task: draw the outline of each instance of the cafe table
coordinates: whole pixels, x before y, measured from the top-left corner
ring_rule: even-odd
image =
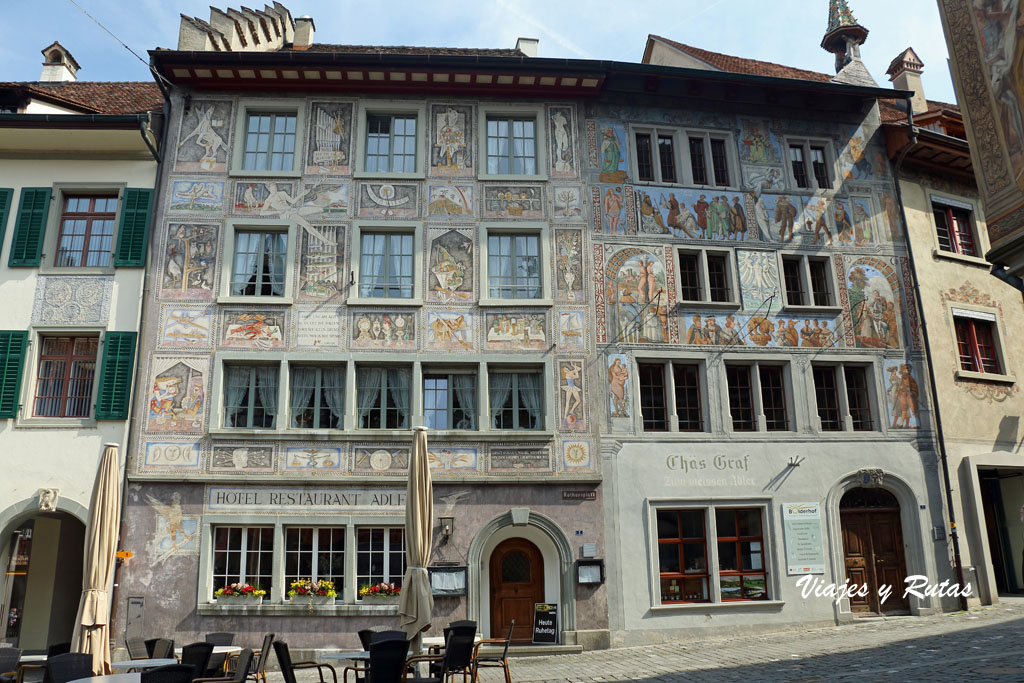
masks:
[[[240,646],[232,645],[215,645],[210,655],[222,655],[240,653],[244,649]],[[176,647],[175,652],[176,656],[180,659],[182,652],[182,647]]]
[[[141,673],[123,673],[77,679],[69,683],[141,683]]]
[[[112,670],[123,669],[150,669],[179,663],[176,658],[149,658],[147,659],[141,659],[113,662],[110,665]],[[110,683],[119,683],[112,680]],[[103,681],[107,681],[106,677],[104,677]]]
[[[48,655],[44,654],[24,654],[19,658],[19,663],[43,663],[47,661]]]

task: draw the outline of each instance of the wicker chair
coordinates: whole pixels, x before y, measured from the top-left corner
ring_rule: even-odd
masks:
[[[45,666],[43,683],[66,683],[78,679],[92,676],[92,654],[66,653],[48,658]]]
[[[173,639],[156,639],[149,657],[156,659],[164,659],[174,657],[175,644]]]
[[[189,683],[193,680],[194,669],[191,665],[185,664],[173,664],[152,669],[141,674],[141,683]]]
[[[183,646],[180,660],[181,663],[191,665],[194,670],[194,677],[197,678],[204,676],[208,668],[214,645],[210,643],[200,641]]]
[[[334,683],[337,683],[337,678],[336,671],[333,666],[326,664],[320,664],[312,661],[292,662],[288,645],[282,641],[275,641],[273,645],[285,683],[297,683],[295,671],[303,669],[317,669],[319,677],[320,683],[326,683],[323,672],[325,668],[331,672]]]
[[[371,680],[375,683],[400,683],[404,681],[407,669],[408,643],[403,632],[400,638],[383,638],[374,640],[369,646],[369,659],[365,667],[354,666],[345,668],[343,672],[343,683],[347,683],[349,671],[353,672],[356,680]]]
[[[472,633],[466,633],[464,629],[457,632],[453,629],[448,633],[443,654],[437,655],[419,655],[408,658],[406,680],[410,683],[443,683],[457,673],[462,673],[465,678],[469,675],[472,663],[473,645],[475,630],[475,625]],[[420,662],[441,663],[436,667],[431,664],[430,673],[427,677],[411,677],[407,675]]]
[[[125,642],[128,651],[129,659],[135,660],[140,659],[146,659],[150,657],[149,650],[146,645],[146,641],[141,638],[127,638]]]
[[[246,680],[253,658],[253,651],[250,649],[243,649],[237,659],[235,670],[233,675],[220,677],[207,677],[194,679],[191,683],[242,683]]]
[[[484,639],[478,642],[474,649],[471,669],[472,683],[477,683],[479,679],[479,668],[503,668],[506,683],[512,683],[507,656],[515,623],[513,619],[510,623],[506,639],[494,638]],[[495,645],[499,644],[503,645],[500,657],[497,653],[480,655],[480,647],[488,644]]]
[[[430,654],[440,655],[447,644],[450,634],[454,634],[468,637],[471,644],[476,634],[477,622],[468,620],[461,620],[450,623],[443,631],[445,646],[435,646],[430,649]],[[467,652],[461,653],[457,662],[450,663],[453,669],[464,671],[464,680],[470,671],[472,656],[472,646]],[[442,659],[438,659],[430,664],[429,671],[430,678],[440,677],[444,663]]]
[[[267,683],[266,669],[266,665],[273,647],[273,643],[275,639],[275,633],[267,633],[264,638],[262,647],[256,652],[256,656],[251,665],[247,676],[247,680],[251,680],[255,683]]]
[[[207,670],[203,676],[210,677],[215,677],[227,675],[229,655],[225,654],[212,654]],[[233,644],[235,634],[230,632],[216,632],[206,634],[204,638],[205,642],[213,644],[215,646],[228,646]]]
[[[47,658],[62,654],[66,654],[71,652],[71,642],[63,642],[48,646],[47,651]]]
[[[0,650],[0,683],[14,683],[18,677],[18,671],[22,649],[11,647],[2,647]]]

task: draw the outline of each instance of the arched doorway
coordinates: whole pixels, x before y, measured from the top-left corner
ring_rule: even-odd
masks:
[[[864,614],[908,613],[910,603],[902,596],[906,572],[899,502],[893,494],[881,488],[853,488],[845,493],[840,502],[840,517],[847,579],[853,584],[867,586],[866,595],[856,595],[850,598],[851,612]],[[879,587],[884,584],[892,588],[891,594],[884,603],[880,600]]]
[[[544,562],[541,552],[535,544],[525,538],[510,538],[498,544],[491,555],[489,572],[491,593],[491,635],[506,634],[510,625],[514,619],[513,641],[530,643],[532,632],[532,620],[534,603],[544,602]]]

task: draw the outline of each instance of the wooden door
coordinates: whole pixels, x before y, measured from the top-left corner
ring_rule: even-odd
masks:
[[[502,541],[491,554],[490,567],[491,611],[491,637],[505,637],[510,624],[514,619],[513,641],[529,643],[532,639],[532,622],[534,603],[544,602],[544,572],[543,559],[539,550],[532,542],[518,538]]]
[[[889,613],[906,611],[910,606],[903,596],[906,575],[899,509],[868,509],[841,510],[841,521],[847,578],[852,583],[867,586],[867,595],[851,597],[851,611],[859,613]],[[883,583],[891,587],[891,594],[884,604],[880,600],[878,590]]]

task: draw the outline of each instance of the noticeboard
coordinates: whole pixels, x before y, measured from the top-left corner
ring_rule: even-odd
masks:
[[[787,570],[787,575],[808,574],[823,574],[825,570],[824,552],[821,525],[820,505],[814,501],[809,503],[782,503],[782,511]]]
[[[537,644],[558,644],[558,603],[535,603],[533,624],[532,643]]]

